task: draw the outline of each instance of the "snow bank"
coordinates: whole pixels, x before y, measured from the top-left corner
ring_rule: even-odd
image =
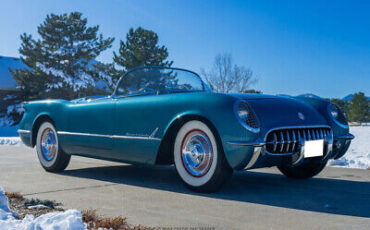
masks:
[[[343,157],[336,160],[329,161],[329,166],[334,166],[352,168],[356,168],[365,169],[370,168],[370,148],[369,144],[370,138],[370,126],[360,126],[358,127],[350,127],[350,132],[355,135],[355,139],[352,142],[347,153]]]
[[[14,213],[9,209],[8,202],[8,198],[5,196],[4,192],[1,187],[0,190],[0,222],[9,219],[14,218]],[[0,229],[4,229],[4,228],[0,228]],[[0,226],[1,227],[1,223]]]
[[[0,229],[9,229],[30,230],[47,229],[70,230],[68,229],[75,230],[86,229],[85,225],[82,221],[82,215],[79,211],[75,210],[68,210],[64,212],[54,212],[46,214],[36,218],[32,215],[28,215],[22,220],[17,220],[15,217],[15,213],[10,210],[8,204],[8,200],[3,191],[0,187]]]
[[[0,137],[0,145],[13,146],[19,146],[23,145],[23,144],[19,137]]]

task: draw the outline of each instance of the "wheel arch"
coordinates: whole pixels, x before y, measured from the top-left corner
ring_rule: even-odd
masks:
[[[193,120],[197,120],[205,123],[211,130],[214,134],[221,149],[223,150],[222,142],[218,131],[214,124],[208,119],[204,116],[199,114],[193,113],[186,113],[188,114],[179,115],[174,118],[169,124],[166,128],[158,150],[156,159],[155,164],[166,165],[173,164],[174,161],[172,151],[176,136],[177,133],[184,124],[189,121]]]
[[[32,126],[31,137],[31,143],[33,148],[36,144],[36,142],[37,134],[38,130],[43,122],[48,121],[52,123],[55,127],[55,123],[49,114],[45,113],[41,113],[43,114],[39,114],[34,121]]]

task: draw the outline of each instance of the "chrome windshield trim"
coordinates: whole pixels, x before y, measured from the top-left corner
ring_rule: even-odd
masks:
[[[342,139],[351,140],[355,138],[355,136],[353,134],[349,133],[348,134],[341,136],[337,137],[338,139]]]
[[[116,85],[116,87],[114,90],[114,91],[111,96],[113,98],[119,98],[120,96],[124,96],[125,98],[125,95],[117,95],[117,89],[123,79],[129,74],[139,69],[150,69],[148,68],[155,69],[170,69],[175,70],[188,72],[195,75],[200,81],[202,83],[203,89],[201,92],[212,92],[211,88],[203,81],[199,74],[196,73],[192,71],[186,69],[173,67],[155,66],[138,66],[140,67],[136,67],[129,70],[122,76],[121,76]]]
[[[29,134],[32,132],[29,130],[18,129],[17,132],[20,134]]]
[[[161,138],[157,138],[153,136],[131,136],[125,135],[127,136],[117,135],[104,135],[100,134],[82,133],[74,132],[58,131],[57,134],[60,135],[70,135],[79,136],[98,137],[104,138],[123,139],[127,139],[142,140],[161,141]]]

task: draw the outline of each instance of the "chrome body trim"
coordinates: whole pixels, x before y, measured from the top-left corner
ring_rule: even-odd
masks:
[[[154,138],[157,133],[159,130],[158,126],[152,133],[149,137],[152,138]]]
[[[254,148],[254,152],[250,160],[247,165],[246,165],[244,169],[248,169],[254,166],[255,162],[256,163],[264,148],[265,147],[259,146],[261,147],[256,147]]]
[[[262,140],[258,139],[255,141],[250,141],[252,142],[244,141],[228,141],[227,143],[231,145],[242,146],[249,146],[260,147],[265,145],[265,142]]]
[[[159,131],[157,130],[158,128],[149,136],[138,136],[120,135],[104,135],[100,134],[82,133],[75,132],[59,131],[56,133],[59,135],[69,135],[80,136],[97,137],[106,138],[121,139],[125,139],[142,140],[161,141],[161,138],[157,138],[153,136]]]
[[[32,132],[29,130],[18,129],[17,132],[20,134],[29,134]]]
[[[348,134],[341,136],[337,137],[338,139],[342,139],[351,140],[355,138],[355,136],[353,134],[349,133]]]
[[[239,99],[234,102],[234,106],[233,107],[234,113],[237,119],[242,126],[249,131],[254,133],[258,133],[260,132],[260,128],[253,128],[249,126],[242,120],[238,114],[238,107],[239,103],[243,102],[247,104],[248,104],[249,108],[252,110],[252,109],[246,101],[244,100]],[[258,118],[256,114],[256,118],[258,121]],[[254,113],[254,111],[251,111],[252,112]],[[259,124],[259,121],[258,122]]]

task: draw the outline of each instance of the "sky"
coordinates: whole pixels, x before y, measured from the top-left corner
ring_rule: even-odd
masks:
[[[343,97],[351,93],[361,91],[370,96],[370,1],[314,0],[287,1],[263,0],[256,1],[242,0],[211,0],[103,0],[65,0],[61,1],[35,0],[0,0],[0,55],[19,57],[20,34],[25,33],[31,34],[37,38],[37,27],[49,13],[61,14],[66,12],[79,11],[87,18],[90,26],[99,25],[101,33],[106,37],[114,37],[115,41],[112,48],[101,54],[99,61],[112,62],[113,51],[118,51],[120,40],[124,40],[129,28],[138,26],[155,31],[159,36],[159,44],[167,46],[170,59],[174,61],[174,66],[200,72],[201,68],[207,69],[211,68],[216,55],[220,53],[231,53],[236,64],[251,68],[258,82],[252,87],[267,94],[284,94],[297,95],[305,93],[311,93],[324,97]]]

